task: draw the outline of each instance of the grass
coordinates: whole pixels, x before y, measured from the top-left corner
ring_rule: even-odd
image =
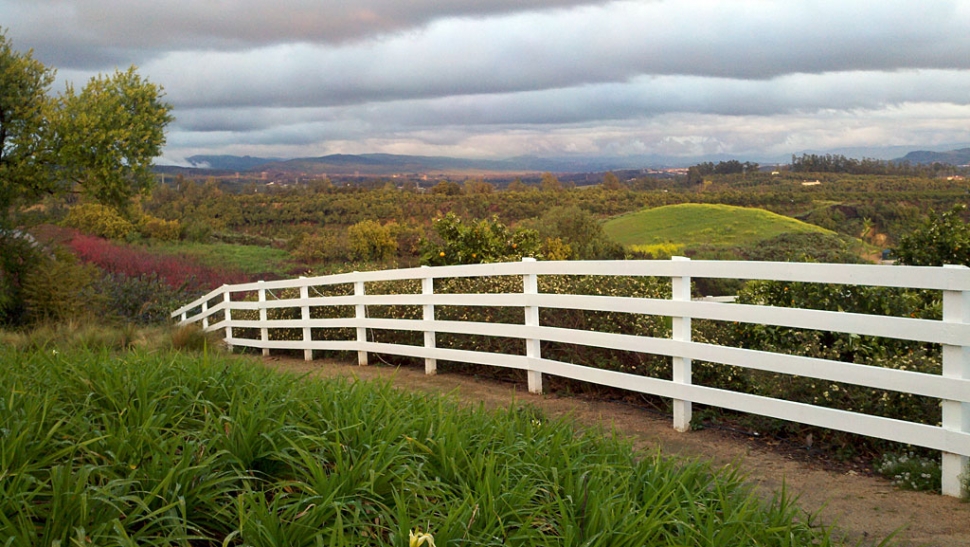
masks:
[[[770,503],[754,495],[734,470],[713,470],[709,465],[635,453],[627,442],[602,433],[581,431],[565,420],[550,420],[534,407],[513,407],[501,413],[461,407],[449,399],[400,392],[383,383],[314,380],[270,371],[253,362],[232,357],[144,351],[115,353],[74,348],[23,350],[2,346],[0,357],[5,372],[0,378],[0,536],[3,545],[408,545],[411,533],[430,533],[437,545],[610,545],[782,546],[838,544],[827,529],[817,527],[783,491]]]
[[[689,248],[701,245],[731,247],[746,246],[785,233],[831,232],[822,228],[764,210],[716,204],[681,204],[647,209],[613,218],[604,224],[604,230],[612,238],[623,245],[653,246],[667,244]]]
[[[177,242],[179,243],[153,243],[151,248],[163,253],[173,255],[186,255],[206,266],[231,270],[249,274],[270,274],[280,277],[289,277],[294,266],[290,255],[285,250],[270,247],[221,243]]]

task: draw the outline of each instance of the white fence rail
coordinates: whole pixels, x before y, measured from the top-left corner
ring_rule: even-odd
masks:
[[[368,352],[423,358],[427,374],[434,374],[438,359],[526,370],[530,392],[541,392],[543,373],[670,398],[674,401],[674,427],[681,431],[689,430],[693,402],[934,449],[942,452],[944,495],[962,495],[960,475],[965,471],[970,453],[970,269],[962,266],[937,268],[894,266],[714,261],[603,261],[537,262],[527,258],[521,262],[376,271],[223,286],[172,313],[182,324],[200,322],[207,331],[224,329],[227,345],[260,348],[265,355],[272,349],[303,350],[308,361],[321,350],[357,351],[359,365],[367,364]],[[691,318],[761,324],[942,344],[942,375],[937,375],[692,342]],[[751,279],[910,288],[942,291],[943,321],[690,300],[691,278]],[[933,426],[691,384],[691,362],[697,360],[844,383],[940,399],[942,407],[942,425]],[[541,356],[541,342],[558,342],[662,355],[673,358],[672,379],[654,378],[546,359]],[[608,311],[672,317],[672,336],[665,338],[566,329],[540,325],[539,308]],[[544,275],[669,277],[673,282],[671,300],[643,298],[539,293],[537,279]],[[523,291],[506,294],[434,294],[434,279],[520,275]],[[525,356],[436,347],[436,332],[524,339]],[[435,320],[435,306],[494,306],[522,308],[524,324]],[[423,332],[423,346],[367,341],[370,328]],[[420,280],[421,294],[366,294],[368,282]],[[368,306],[421,306],[422,319],[368,318]],[[353,317],[311,319],[311,307],[352,306]],[[313,329],[355,328],[356,336],[346,340],[313,340]],[[353,285],[353,295],[310,297],[310,287]],[[268,319],[268,309],[299,309],[299,319]],[[272,339],[274,329],[302,329],[301,340]],[[233,336],[234,328],[260,332],[258,339]],[[290,289],[292,297],[268,299],[266,294]],[[240,319],[237,310],[257,319]]]

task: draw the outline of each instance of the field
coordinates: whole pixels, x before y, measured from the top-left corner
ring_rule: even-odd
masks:
[[[437,545],[834,545],[829,530],[817,527],[783,494],[768,503],[753,494],[736,473],[634,451],[627,442],[597,431],[577,429],[570,421],[550,420],[534,407],[515,405],[500,413],[466,408],[449,399],[408,394],[381,383],[317,380],[273,372],[249,360],[161,351],[119,353],[47,346],[29,350],[3,346],[0,353],[6,372],[0,379],[3,442],[0,446],[0,534],[8,545],[69,544],[184,545],[408,545],[410,535],[431,534]]]
[[[701,245],[728,247],[746,246],[786,233],[833,233],[825,229],[761,209],[738,207],[719,204],[680,204],[638,211],[614,218],[605,223],[604,230],[613,239],[626,246],[647,246],[672,245],[689,248]]]
[[[208,267],[226,269],[251,274],[271,274],[278,277],[289,277],[294,266],[289,253],[282,249],[262,246],[220,243],[204,243],[183,241],[176,243],[153,243],[153,249],[163,254],[188,256]]]

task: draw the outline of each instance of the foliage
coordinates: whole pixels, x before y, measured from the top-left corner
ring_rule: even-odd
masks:
[[[900,264],[923,266],[940,266],[945,264],[970,265],[970,225],[961,218],[967,206],[961,204],[942,214],[931,214],[914,230],[901,238],[898,247],[894,250],[894,254]]]
[[[560,207],[549,208],[533,225],[541,237],[551,240],[558,240],[570,249],[565,259],[585,260],[608,259],[622,259],[624,255],[623,247],[608,238],[604,232],[602,224],[589,213],[576,206]]]
[[[737,160],[730,160],[728,161],[721,161],[716,165],[712,162],[705,162],[692,166],[688,168],[687,179],[688,184],[700,184],[704,182],[704,177],[714,175],[744,174],[748,172],[756,172],[759,166],[757,163],[747,162],[742,163]]]
[[[70,208],[64,221],[64,225],[79,230],[84,233],[99,237],[111,239],[124,239],[135,230],[135,226],[129,221],[120,215],[115,209],[96,203],[83,203]]]
[[[89,264],[78,264],[75,257],[60,250],[55,258],[45,257],[40,264],[28,271],[24,279],[23,292],[29,319],[33,321],[61,321],[89,316],[98,308],[93,287],[98,274],[97,268]]]
[[[19,352],[0,346],[6,370],[0,381],[4,399],[2,461],[12,471],[0,485],[0,533],[10,546],[67,543],[163,545],[225,544],[268,545],[405,545],[414,529],[432,534],[437,544],[570,545],[838,545],[831,532],[800,511],[784,491],[770,501],[762,500],[731,470],[716,472],[707,464],[636,453],[625,441],[596,432],[583,432],[564,420],[549,419],[531,406],[491,412],[459,406],[456,402],[400,392],[385,384],[312,380],[279,374],[250,362],[206,356],[130,353],[119,358],[80,350]]]
[[[166,324],[170,322],[170,313],[183,304],[193,295],[182,288],[173,288],[155,272],[145,273],[134,277],[119,273],[104,273],[94,282],[94,288],[104,312],[103,320],[108,319],[140,325]]]
[[[43,253],[38,249],[32,237],[18,231],[0,229],[0,324],[20,324],[26,320],[27,314],[23,291],[25,279],[34,269],[38,268],[44,257]]]
[[[0,229],[6,228],[10,207],[19,201],[32,201],[53,188],[49,167],[52,162],[48,122],[51,106],[47,93],[54,79],[54,72],[32,57],[32,50],[25,53],[14,51],[4,29],[0,28]]]
[[[941,482],[941,467],[938,460],[924,457],[911,452],[901,454],[890,453],[884,454],[876,468],[878,473],[892,480],[893,484],[903,489],[925,491],[939,491]]]
[[[518,260],[526,256],[536,256],[540,249],[540,239],[537,231],[526,229],[511,230],[494,217],[472,222],[464,222],[456,215],[450,213],[434,221],[434,225],[437,241],[426,239],[422,244],[422,263],[429,265],[466,264]]]
[[[360,260],[384,262],[393,258],[397,250],[397,242],[392,235],[391,229],[387,226],[372,220],[364,220],[348,228],[348,237],[353,258]]]
[[[148,250],[132,246],[113,243],[103,239],[79,234],[73,237],[67,246],[83,261],[92,263],[111,274],[120,274],[130,278],[137,278],[154,274],[170,287],[191,293],[208,291],[224,284],[244,282],[248,280],[247,276],[241,273],[204,267],[187,258],[153,253]]]
[[[179,240],[182,232],[182,228],[178,220],[165,220],[148,215],[144,215],[139,224],[139,231],[144,238],[153,239],[159,241],[175,241]]]
[[[164,127],[174,119],[169,114],[171,107],[160,100],[162,93],[160,87],[144,79],[132,67],[124,72],[117,72],[110,76],[96,75],[77,95],[70,84],[58,102],[58,110],[52,122],[55,131],[54,142],[61,168],[58,175],[80,185],[84,193],[101,203],[122,210],[126,208],[131,197],[140,192],[147,192],[155,182],[151,171],[152,161],[160,154],[165,142]]]
[[[839,263],[864,263],[857,246],[858,242],[853,242],[847,237],[825,232],[809,232],[805,233],[784,233],[749,246],[738,249],[738,253],[744,260],[763,261]]]

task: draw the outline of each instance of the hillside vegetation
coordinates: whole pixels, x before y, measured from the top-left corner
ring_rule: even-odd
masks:
[[[632,246],[650,246],[666,244],[688,247],[711,245],[728,247],[749,245],[784,234],[819,233],[832,234],[829,230],[761,209],[740,207],[718,204],[702,204],[688,203],[643,210],[617,217],[605,223],[604,230],[612,238],[623,245]]]

